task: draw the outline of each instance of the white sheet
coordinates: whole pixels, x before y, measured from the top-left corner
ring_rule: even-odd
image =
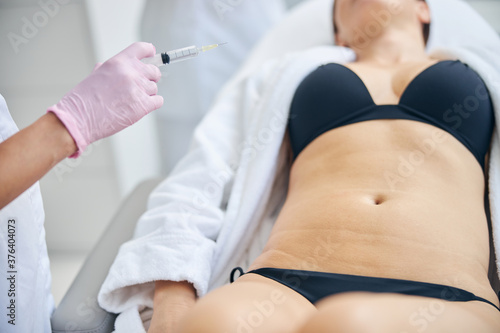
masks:
[[[243,73],[224,89],[215,105],[197,128],[190,150],[167,179],[151,194],[148,211],[138,223],[134,239],[123,245],[97,298],[101,306],[109,311],[122,313],[118,318],[116,326],[118,333],[123,322],[137,333],[142,326],[138,311],[152,307],[153,281],[158,279],[175,280],[188,280],[194,284],[200,296],[227,281],[230,269],[235,265],[246,267],[261,250],[277,213],[282,206],[286,191],[288,172],[286,166],[287,148],[283,140],[290,102],[296,87],[304,77],[319,65],[330,62],[347,62],[353,60],[352,53],[333,47],[324,46],[298,53],[291,54],[267,63],[255,72],[255,63],[249,62],[246,66],[247,77]],[[433,11],[433,23],[428,53],[445,58],[457,58],[467,63],[481,75],[489,88],[495,108],[496,119],[500,119],[500,64],[496,56],[500,51],[500,40],[488,25],[464,3],[454,0],[428,0]],[[500,144],[497,125],[490,160],[490,201],[496,248],[498,259],[500,246]],[[319,17],[330,5],[328,0],[310,2],[321,10]],[[452,35],[459,34],[460,38],[450,36],[449,26],[456,27]],[[448,13],[451,4],[454,9],[454,16]]]

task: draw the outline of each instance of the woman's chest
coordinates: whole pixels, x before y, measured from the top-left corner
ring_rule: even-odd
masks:
[[[425,70],[437,62],[436,60],[426,60],[426,61],[407,63],[386,68],[376,67],[372,65],[361,63],[351,63],[344,65],[354,72],[364,84],[376,105],[392,105],[399,104],[400,99],[406,89],[416,77]]]

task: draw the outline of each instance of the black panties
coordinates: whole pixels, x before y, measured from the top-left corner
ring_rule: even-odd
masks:
[[[231,283],[234,281],[234,274],[237,269],[242,274],[254,273],[274,280],[292,289],[306,298],[313,304],[325,297],[343,292],[358,291],[385,293],[395,293],[407,295],[412,295],[428,297],[451,301],[463,302],[472,301],[479,301],[487,303],[493,306],[500,311],[496,305],[489,301],[465,290],[444,285],[397,279],[373,277],[312,271],[274,268],[261,268],[244,273],[240,267],[236,267],[231,273],[230,279]]]

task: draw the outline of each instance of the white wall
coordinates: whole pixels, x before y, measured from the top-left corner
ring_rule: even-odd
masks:
[[[143,180],[160,176],[159,140],[156,131],[154,114],[150,114],[134,125],[124,130],[110,138],[116,167],[115,170],[122,199],[128,194]],[[86,0],[90,30],[97,61],[103,62],[122,50],[132,43],[140,40],[139,31],[145,0]]]
[[[467,0],[467,2],[483,16],[495,29],[500,35],[500,0]]]
[[[55,103],[76,84],[88,75],[95,65],[94,51],[89,31],[89,23],[84,2],[78,0],[66,1],[68,4],[49,7],[50,16],[36,0],[1,0],[0,6],[0,92],[5,98],[14,119],[20,128],[25,127],[42,115],[49,106]],[[105,140],[89,149],[86,155],[77,160],[67,160],[63,162],[40,181],[46,214],[46,228],[47,242],[50,249],[75,250],[88,250],[94,242],[114,213],[120,201],[111,148],[109,141]],[[16,47],[8,40],[9,32],[27,39]],[[35,33],[24,27],[28,25],[23,20],[40,25]],[[43,0],[47,3],[51,0]]]

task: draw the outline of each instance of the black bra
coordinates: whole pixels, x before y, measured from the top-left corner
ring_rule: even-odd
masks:
[[[476,72],[460,61],[441,61],[431,66],[419,74],[407,87],[397,105],[376,105],[362,80],[350,69],[342,65],[334,63],[321,66],[305,78],[296,90],[291,106],[288,128],[292,147],[295,159],[302,150],[317,137],[326,131],[345,125],[376,119],[409,119],[431,124],[448,132],[464,144],[476,158],[484,171],[484,159],[489,149],[494,126],[494,113],[489,93],[485,84]]]

